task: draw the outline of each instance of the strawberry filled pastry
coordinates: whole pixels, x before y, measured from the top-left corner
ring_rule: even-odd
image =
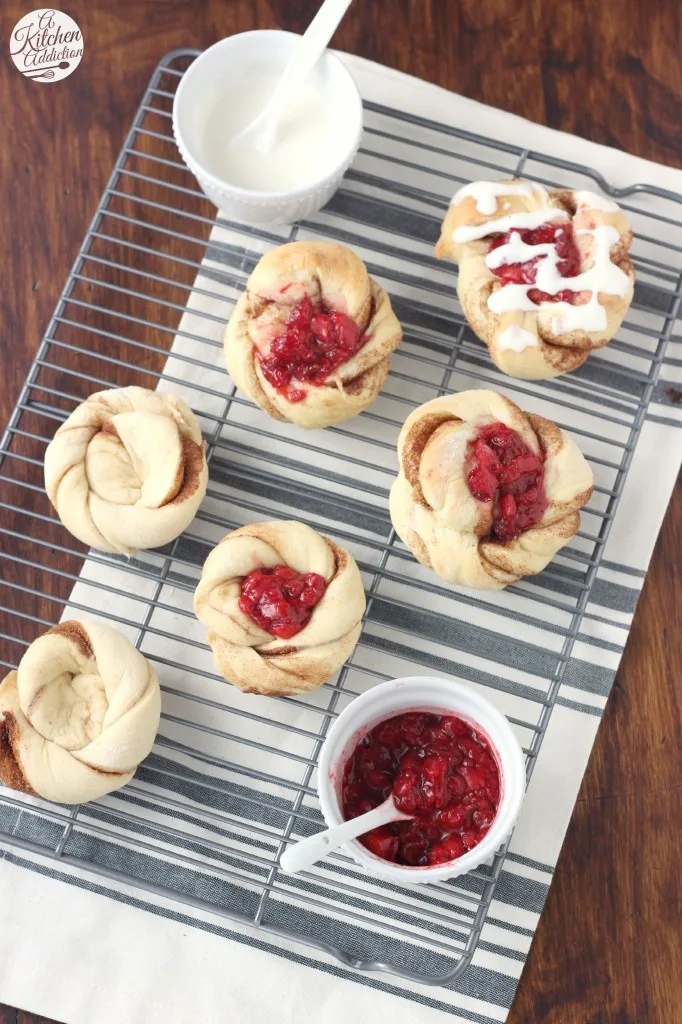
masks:
[[[234,382],[261,408],[277,420],[288,421],[307,428],[320,428],[343,421],[362,411],[376,398],[387,376],[390,356],[402,339],[402,331],[385,290],[369,277],[364,263],[355,253],[340,244],[321,241],[303,241],[286,244],[267,253],[257,264],[231,316],[225,335],[226,366]]]
[[[612,200],[587,190],[547,190],[539,184],[517,180],[496,182],[482,181],[463,186],[454,196],[443,223],[435,254],[459,264],[458,295],[473,330],[488,346],[493,361],[505,374],[526,379],[548,379],[582,366],[592,350],[605,346],[619,329],[633,297],[634,273],[628,253],[633,235],[625,215]]]
[[[315,688],[330,678],[353,652],[361,631],[361,621],[366,607],[360,570],[349,552],[306,525],[295,520],[246,525],[227,535],[208,555],[193,599],[196,615],[206,627],[216,666],[225,679],[245,692],[272,695],[302,694]]]
[[[581,510],[594,490],[592,473],[580,450],[555,424],[541,417],[525,413],[506,397],[491,391],[474,390],[432,400],[414,411],[408,418],[399,436],[398,449],[401,470],[390,492],[390,510],[394,528],[418,560],[447,581],[469,587],[500,589],[524,576],[539,573],[578,530]]]

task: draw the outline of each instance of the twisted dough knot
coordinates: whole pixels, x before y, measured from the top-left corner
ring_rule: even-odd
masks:
[[[337,671],[354,650],[361,632],[361,620],[365,610],[365,598],[361,577],[355,561],[347,551],[307,526],[294,520],[243,526],[225,537],[211,552],[205,562],[194,600],[195,614],[208,629],[208,641],[213,650],[216,666],[223,676],[243,691],[272,695],[285,695],[305,693],[321,685]],[[271,568],[284,564],[299,573],[319,573],[327,583],[324,595],[314,607],[309,622],[290,640],[278,639],[260,627],[239,609],[242,579],[255,569]]]
[[[390,492],[390,513],[396,531],[418,560],[447,581],[470,587],[499,589],[542,570],[575,533],[580,523],[579,509],[588,501],[594,485],[591,470],[577,446],[554,424],[541,417],[524,413],[508,398],[491,391],[475,390],[432,400],[414,411],[404,424],[397,444],[401,470]],[[513,539],[500,541],[491,534],[495,503],[474,498],[468,482],[471,460],[471,447],[481,429],[492,423],[501,423],[518,433],[523,443],[544,461],[544,491],[547,503],[539,521]]]
[[[370,277],[362,260],[349,249],[336,243],[321,241],[301,241],[287,244],[265,253],[247,281],[246,289],[235,306],[225,334],[225,353],[227,368],[233,380],[255,403],[272,417],[308,428],[319,428],[346,420],[364,409],[376,398],[387,376],[390,356],[402,339],[402,331],[385,290]],[[290,388],[274,386],[264,373],[262,361],[271,355],[273,344],[286,333],[288,321],[306,298],[318,312],[343,314],[356,324],[363,344],[349,357],[319,379],[297,379],[294,372]]]
[[[16,672],[12,670],[0,685],[0,780],[9,787],[61,803],[81,803],[97,798],[126,784],[152,748],[160,719],[160,690],[155,670],[121,633],[98,623],[73,620],[61,623],[33,642],[25,653]]]
[[[458,296],[473,330],[488,346],[493,361],[505,374],[528,379],[546,379],[577,368],[586,360],[592,350],[606,345],[619,329],[633,297],[634,273],[628,254],[633,235],[627,220],[615,202],[589,191],[547,190],[540,185],[521,181],[477,182],[464,187],[455,195],[444,220],[435,255],[459,262]],[[510,273],[525,264],[532,273]],[[576,273],[566,276],[570,262]],[[550,301],[548,296],[558,296],[560,301]],[[539,242],[538,233],[548,236]]]
[[[45,454],[45,486],[50,499],[64,525],[80,541],[99,550],[130,554],[139,549],[157,548],[175,539],[191,522],[206,491],[208,476],[204,444],[197,419],[187,405],[177,397],[136,387],[94,393],[72,413],[56,433]]]

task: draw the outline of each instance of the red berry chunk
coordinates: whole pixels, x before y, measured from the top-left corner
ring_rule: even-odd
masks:
[[[524,243],[530,246],[554,244],[558,257],[557,270],[565,278],[576,277],[580,271],[580,254],[575,242],[572,225],[565,223],[547,223],[534,230],[523,230],[513,229],[505,234],[492,235],[490,247],[491,251],[510,241],[513,234],[519,236]],[[536,280],[538,265],[546,257],[543,253],[523,263],[504,264],[491,270],[505,284],[534,284]],[[534,288],[528,290],[528,297],[533,303],[562,301],[573,304],[576,293],[568,289],[564,289],[553,295]]]
[[[339,367],[359,351],[367,339],[354,320],[339,311],[326,311],[320,307],[314,306],[307,296],[291,309],[282,334],[272,342],[269,353],[258,357],[263,374],[270,384],[286,396],[289,401],[296,402],[305,398],[307,392],[294,384],[320,385]]]
[[[399,838],[391,832],[389,826],[384,826],[367,833],[363,838],[365,847],[377,856],[387,860],[394,860],[398,852],[399,844]]]
[[[430,809],[441,809],[447,802],[447,775],[450,767],[444,754],[429,754],[423,759],[422,772],[422,787],[425,805]]]
[[[469,830],[463,830],[460,834],[461,841],[467,851],[475,847],[481,838],[478,829],[471,829]]]
[[[493,503],[492,536],[499,540],[511,540],[540,521],[547,506],[543,483],[544,473],[544,455],[534,453],[518,433],[501,423],[496,422],[481,429],[477,437],[468,447],[467,458],[470,465],[467,481],[470,492],[480,501]]]
[[[326,583],[323,577],[315,572],[302,574],[284,565],[278,565],[272,568],[254,570],[242,579],[241,594],[238,604],[241,611],[264,630],[282,639],[289,639],[301,631],[309,621],[314,607],[325,594]]]
[[[460,836],[456,835],[452,835],[443,841],[432,846],[428,855],[428,864],[433,865],[447,863],[460,857],[465,851],[465,846]]]
[[[342,793],[343,814],[347,820],[379,805],[392,792],[396,806],[413,818],[373,830],[359,840],[375,855],[395,863],[413,866],[443,864],[456,859],[479,842],[490,828],[499,804],[500,778],[498,766],[487,739],[463,720],[456,717],[420,712],[408,712],[383,721],[360,741],[345,766]]]

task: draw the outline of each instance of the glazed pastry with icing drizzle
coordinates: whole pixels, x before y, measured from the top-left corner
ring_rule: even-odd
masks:
[[[555,424],[539,416],[525,413],[509,399],[493,391],[473,390],[432,400],[414,411],[405,422],[398,441],[400,471],[390,493],[390,513],[395,530],[417,559],[448,582],[474,588],[499,589],[544,569],[557,552],[575,535],[580,523],[580,510],[590,498],[593,487],[592,471],[578,448]]]
[[[459,263],[458,295],[473,330],[488,346],[493,362],[508,375],[529,379],[547,379],[578,368],[592,351],[607,344],[621,325],[633,296],[634,274],[628,253],[632,240],[631,228],[616,203],[605,197],[585,190],[547,190],[539,184],[517,180],[495,182],[481,181],[466,185],[455,194],[443,223],[435,255]]]
[[[388,374],[390,356],[402,339],[402,331],[385,290],[368,275],[365,265],[355,253],[340,244],[324,241],[298,241],[281,246],[266,253],[255,267],[232,314],[225,333],[225,356],[228,371],[237,386],[271,417],[307,428],[319,428],[342,422],[362,411],[376,398]]]

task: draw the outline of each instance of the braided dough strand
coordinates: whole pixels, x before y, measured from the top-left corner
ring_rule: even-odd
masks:
[[[355,647],[360,634],[365,601],[361,577],[355,561],[347,551],[303,524],[293,521],[247,525],[226,536],[210,553],[204,565],[194,600],[195,614],[208,629],[208,641],[213,650],[216,666],[223,676],[243,691],[272,695],[304,693],[322,684],[344,663]],[[241,611],[238,604],[242,579],[254,569],[273,567],[281,563],[301,573],[315,572],[322,576],[327,585],[306,626],[290,640],[279,639],[262,629]]]
[[[390,514],[396,531],[418,560],[449,582],[476,588],[500,589],[525,576],[541,571],[579,528],[579,510],[589,499],[594,485],[591,470],[574,442],[549,420],[525,413],[507,398],[492,391],[474,390],[432,400],[414,411],[405,422],[398,440],[400,472],[392,487],[390,497]],[[512,540],[501,541],[491,537],[493,503],[480,501],[472,495],[467,484],[469,444],[474,441],[480,428],[498,421],[517,432],[533,452],[544,456],[544,484],[547,506],[540,521]]]
[[[191,522],[206,491],[208,479],[204,444],[196,417],[182,399],[134,386],[95,393],[79,406],[58,429],[45,454],[45,486],[50,499],[64,525],[80,541],[99,550],[129,554],[137,550],[159,547],[175,539]]]
[[[152,748],[160,717],[160,690],[155,670],[121,633],[98,623],[74,620],[61,623],[33,642],[24,655],[16,672],[11,672],[0,685],[0,779],[10,787],[63,803],[83,803],[115,790],[131,780],[137,768]]]

